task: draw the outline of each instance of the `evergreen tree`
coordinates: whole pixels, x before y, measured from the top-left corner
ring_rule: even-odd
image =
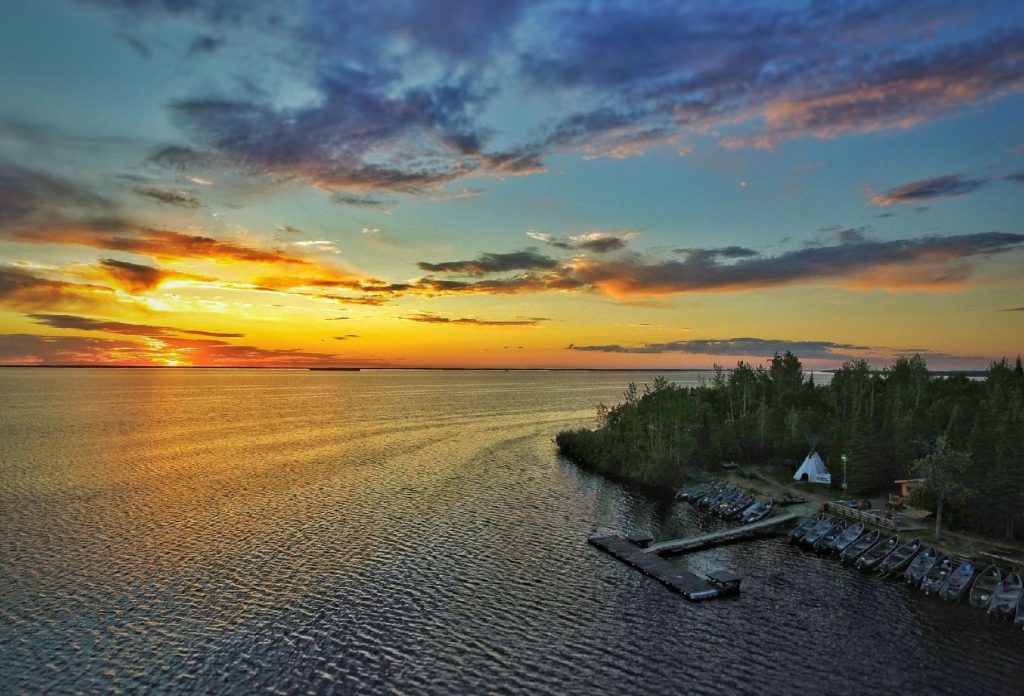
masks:
[[[940,436],[931,452],[913,463],[912,469],[925,480],[925,485],[936,500],[936,522],[935,533],[936,539],[940,538],[944,507],[947,502],[954,502],[962,498],[965,493],[964,477],[969,468],[970,456],[966,453],[948,448],[945,436]]]

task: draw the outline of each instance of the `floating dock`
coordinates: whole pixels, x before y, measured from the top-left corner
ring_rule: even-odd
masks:
[[[680,568],[656,554],[645,553],[645,550],[620,536],[612,534],[595,534],[588,537],[588,542],[624,562],[636,568],[692,601],[704,600],[736,593],[739,588],[739,579],[733,577],[732,582],[722,582],[717,586],[685,569]]]
[[[780,525],[799,519],[801,515],[794,513],[788,513],[780,515],[769,517],[761,521],[733,528],[726,529],[711,533],[688,538],[664,541],[648,546],[640,551],[650,555],[673,553],[683,553],[731,542],[750,536],[759,536],[767,533],[772,529]]]

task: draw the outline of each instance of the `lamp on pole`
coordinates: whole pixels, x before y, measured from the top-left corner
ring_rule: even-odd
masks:
[[[842,488],[845,492],[847,489],[847,455],[843,454],[842,453],[841,458],[843,466],[843,475]]]

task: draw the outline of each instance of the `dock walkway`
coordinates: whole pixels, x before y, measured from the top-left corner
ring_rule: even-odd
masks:
[[[669,540],[653,544],[641,550],[644,554],[653,555],[669,553],[682,553],[737,540],[749,536],[754,536],[762,534],[775,527],[798,519],[802,516],[794,512],[770,517],[758,522],[698,536],[681,539]]]
[[[692,601],[705,600],[732,593],[733,589],[716,587],[706,580],[683,568],[677,566],[656,554],[649,554],[633,543],[615,534],[595,534],[588,537],[588,542],[624,562],[636,568]]]
[[[884,529],[897,532],[902,532],[926,529],[928,525],[924,525],[917,521],[898,513],[887,515],[883,512],[875,510],[859,510],[832,502],[827,502],[825,506],[828,512],[834,516],[838,516],[858,521]]]

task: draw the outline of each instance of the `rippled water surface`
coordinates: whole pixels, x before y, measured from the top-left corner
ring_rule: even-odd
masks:
[[[800,552],[776,540],[720,548],[680,560],[699,571],[726,565],[745,577],[741,597],[693,605],[584,542],[596,528],[674,537],[710,525],[686,506],[655,499],[580,471],[557,456],[550,438],[563,427],[592,424],[595,403],[616,403],[628,381],[651,381],[653,374],[562,372],[366,372],[0,369],[0,692],[38,692],[154,689],[173,691],[598,693],[791,692],[1022,693],[1024,633],[990,623],[966,606],[948,606]],[[673,373],[673,381],[695,381],[693,374]]]

